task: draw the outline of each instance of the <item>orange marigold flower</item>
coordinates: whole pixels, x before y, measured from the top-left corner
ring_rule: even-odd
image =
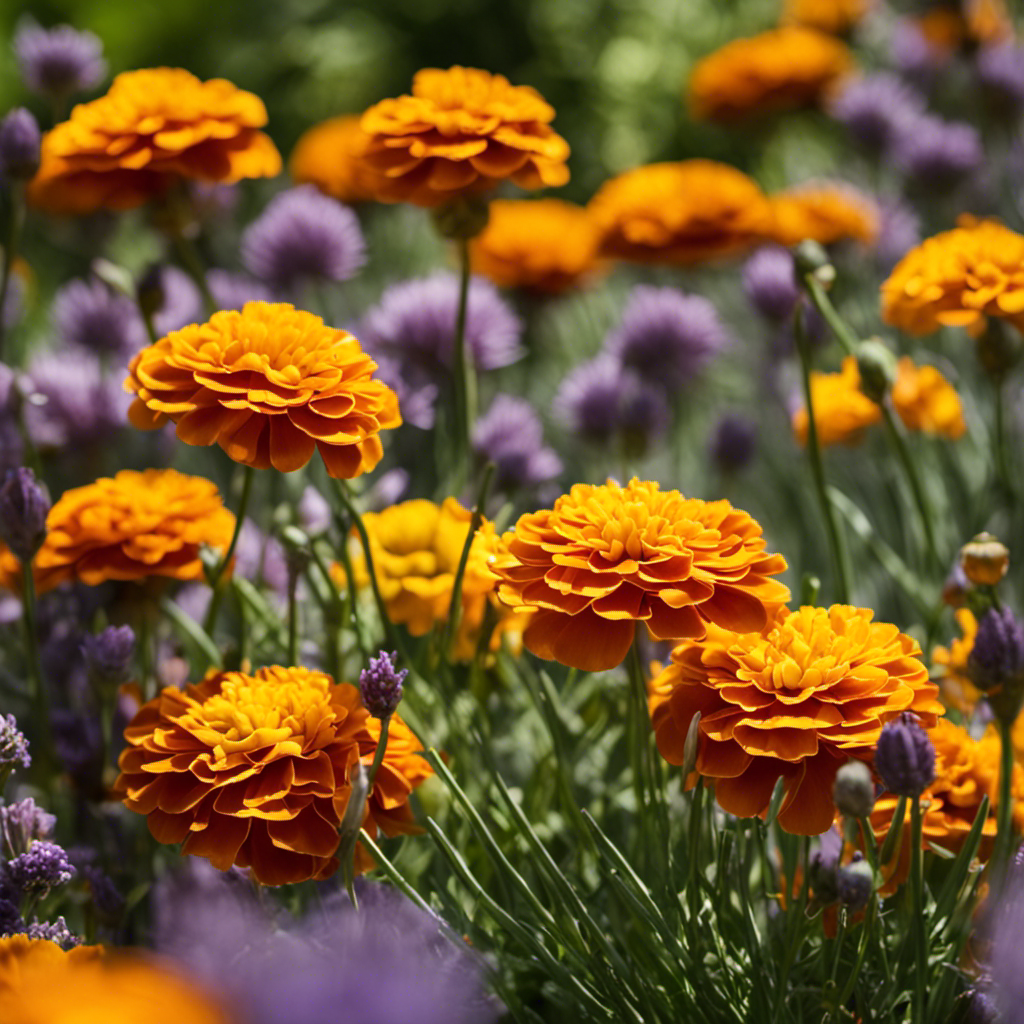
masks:
[[[882,418],[880,407],[860,390],[860,377],[855,358],[850,356],[844,358],[840,373],[810,372],[811,395],[818,441],[820,445],[855,444],[861,439],[865,429]],[[792,416],[792,426],[796,437],[801,444],[807,443],[808,415],[805,407],[801,407]]]
[[[205,578],[199,551],[204,544],[223,550],[227,549],[235,527],[235,516],[225,508],[216,486],[206,479],[184,475],[172,469],[151,469],[141,472],[122,470],[112,478],[101,478],[91,484],[66,491],[52,507],[46,519],[47,536],[33,563],[35,586],[41,593],[73,579],[92,586],[111,580],[139,581],[156,576],[191,582]],[[0,543],[0,585],[12,590],[20,587],[21,562]]]
[[[967,661],[973,647],[978,628],[978,620],[967,607],[956,609],[955,617],[962,636],[953,640],[948,648],[939,644],[932,649],[932,662],[937,668],[943,695],[952,707],[965,714],[971,714],[981,698],[981,693],[971,682],[967,669]]]
[[[372,764],[381,724],[362,707],[358,688],[309,669],[273,666],[254,673],[222,672],[181,690],[169,686],[141,708],[124,732],[127,746],[119,758],[120,775],[115,785],[128,808],[146,816],[151,833],[161,843],[182,843],[182,852],[207,858],[216,868],[249,867],[255,879],[267,886],[329,877],[337,868],[338,829],[350,798],[357,762]],[[398,715],[392,717],[386,751],[364,810],[362,827],[375,837],[379,827],[387,836],[417,831],[407,798],[433,771],[418,754],[419,743]],[[361,871],[373,864],[362,850],[356,864]]]
[[[686,498],[677,490],[661,491],[657,483],[633,479],[624,487],[610,479],[604,486],[577,484],[551,508],[523,515],[503,540],[504,550],[491,565],[500,578],[499,598],[511,607],[536,612],[524,634],[525,646],[536,655],[590,672],[613,668],[623,660],[632,642],[637,622],[644,622],[655,640],[703,636],[709,622],[741,630],[760,630],[769,619],[768,608],[788,601],[789,589],[771,578],[788,568],[781,555],[767,554],[760,524],[726,501],[709,502]]]
[[[124,388],[138,395],[128,413],[133,426],[151,430],[173,420],[180,440],[192,445],[218,444],[237,462],[260,469],[273,468],[286,473],[302,468],[318,449],[331,477],[351,478],[373,469],[384,455],[378,431],[401,425],[396,393],[371,375],[377,366],[349,332],[325,326],[321,318],[285,303],[250,302],[240,311],[218,311],[207,324],[186,326],[140,351],[131,362]]]
[[[823,32],[839,35],[845,34],[861,20],[871,7],[873,0],[785,0],[781,21],[786,24],[798,24]]]
[[[361,128],[369,137],[365,152],[366,163],[381,177],[375,178],[376,198],[385,201],[407,201],[422,206],[434,206],[462,196],[488,190],[507,178],[528,189],[563,185],[569,180],[567,143],[549,127],[556,112],[531,86],[512,86],[505,77],[480,70],[456,66],[447,70],[425,69],[414,75],[412,94],[380,102],[362,115]]]
[[[882,286],[882,314],[886,322],[915,335],[930,333],[944,326],[981,329],[987,316],[1002,317],[1024,331],[1024,237],[993,220],[978,221],[965,217],[956,228],[931,237],[909,251],[897,265]]]
[[[506,288],[522,288],[543,293],[560,293],[580,284],[593,274],[597,266],[598,234],[592,218],[586,209],[557,199],[536,200],[495,200],[490,204],[488,224],[484,230],[469,243],[473,271]]]
[[[362,158],[368,137],[360,128],[360,115],[347,115],[329,119],[307,130],[299,139],[292,152],[289,163],[290,174],[296,183],[311,183],[326,194],[344,203],[355,203],[373,199],[375,191],[371,184],[373,174]]]
[[[80,946],[64,952],[55,942],[18,935],[0,938],[0,1020],[14,1024],[81,1024],[136,1024],[144,1019],[148,1024],[228,1024],[229,1017],[206,992],[187,981],[160,959],[137,952],[108,950],[100,946]]]
[[[917,712],[928,726],[943,712],[915,641],[890,624],[874,622],[871,610],[835,604],[828,609],[805,606],[793,612],[783,607],[765,631],[744,633],[709,626],[706,638],[682,642],[672,653],[672,662],[652,684],[651,712],[659,750],[668,762],[681,765],[685,740],[693,717],[700,712],[696,773],[714,783],[717,801],[724,810],[741,817],[764,814],[780,777],[787,788],[779,813],[779,825],[788,832],[813,836],[827,830],[836,816],[831,790],[837,769],[850,757],[869,762],[883,725],[907,709]]]
[[[910,357],[902,357],[898,362],[897,377],[891,392],[891,399],[895,410],[909,430],[917,430],[955,440],[963,436],[966,430],[960,397],[956,391],[936,367],[928,365],[917,366]]]
[[[978,857],[984,863],[991,855],[995,839],[999,798],[1000,744],[998,732],[992,727],[976,742],[965,729],[941,718],[928,732],[936,753],[936,779],[921,795],[923,846],[927,850],[932,844],[957,854],[973,825],[983,797],[987,795],[990,801],[988,815],[984,823]],[[908,806],[899,848],[892,862],[880,867],[886,883],[881,891],[885,894],[892,892],[908,877],[910,862],[909,823],[910,811]],[[891,826],[898,798],[885,792],[876,802],[869,820],[877,840],[882,843]],[[1024,828],[1024,769],[1015,763],[1011,781],[1013,808],[1012,816],[1017,832]]]
[[[730,122],[775,111],[814,104],[832,86],[852,68],[853,63],[849,48],[831,36],[802,26],[790,25],[731,42],[699,61],[694,68],[689,81],[689,100],[693,116],[700,120]]]
[[[732,167],[711,161],[697,159],[674,163],[661,163],[636,168],[604,183],[588,206],[601,237],[601,251],[606,255],[627,260],[687,265],[739,254],[771,236],[773,221],[768,199],[752,179]]]
[[[135,207],[163,193],[178,179],[228,183],[242,179],[274,176],[281,171],[281,158],[270,138],[259,130],[268,119],[262,100],[221,78],[203,82],[183,69],[155,68],[118,74],[106,96],[75,107],[69,120],[58,125],[43,139],[40,169],[27,190],[31,204],[59,213],[87,213],[101,208],[119,210]]]
[[[879,212],[872,201],[849,185],[826,182],[804,186],[771,196],[770,200],[774,217],[774,239],[784,246],[793,246],[805,239],[812,239],[826,245],[849,239],[869,244],[877,236],[879,228]]]

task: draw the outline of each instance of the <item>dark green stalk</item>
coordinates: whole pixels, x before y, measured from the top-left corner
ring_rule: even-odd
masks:
[[[288,576],[287,599],[288,633],[288,664],[293,667],[299,664],[299,640],[297,594],[298,574],[289,570]]]
[[[211,315],[217,311],[219,307],[209,287],[206,277],[205,269],[197,249],[190,239],[181,230],[174,230],[173,239],[176,251],[183,267],[194,282],[202,295],[207,315]]]
[[[469,243],[465,238],[457,241],[460,269],[459,293],[455,329],[452,367],[454,394],[454,426],[453,449],[456,459],[456,480],[464,480],[467,473],[470,450],[470,429],[475,401],[475,372],[465,339],[465,334],[470,276]]]
[[[859,340],[839,314],[828,295],[820,280],[813,274],[804,275],[803,280],[804,285],[813,304],[827,324],[848,355],[855,356]]]
[[[1014,829],[1013,820],[1012,776],[1014,764],[1014,753],[1012,739],[1012,723],[999,718],[999,725],[1001,748],[998,800],[996,811],[997,819],[997,831],[992,860],[995,879],[1001,879],[1011,854]]]
[[[384,759],[388,741],[391,718],[390,715],[380,719],[381,727],[374,758],[368,773],[368,798],[372,793],[375,777]]]
[[[1016,492],[1007,439],[1005,390],[1003,375],[993,377],[995,430],[994,449],[996,477],[1005,494],[1011,510],[1015,502]]]
[[[224,573],[230,564],[235,552],[249,502],[255,473],[252,466],[244,466],[242,492],[239,503],[234,531],[227,550],[208,581],[213,591],[209,608],[203,624],[205,631],[212,637],[225,587],[221,586]]]
[[[910,876],[912,929],[915,957],[913,1004],[912,1021],[916,1024],[923,1024],[925,1017],[926,987],[928,964],[924,909],[923,855],[922,842],[922,818],[919,794],[911,797],[911,857]]]
[[[13,265],[16,260],[25,214],[24,182],[12,180],[9,184],[9,216],[7,236],[3,256],[3,265],[0,271],[0,312],[4,308],[9,289]],[[5,330],[2,316],[0,316],[0,359],[2,359],[2,350]]]
[[[42,672],[37,633],[36,596],[32,564],[30,561],[22,567],[23,622],[27,665],[32,693],[32,701],[39,732],[38,749],[33,749],[33,759],[42,778],[48,783],[48,771],[54,762],[49,700]]]
[[[690,935],[692,951],[695,956],[700,944],[700,931],[698,923],[701,899],[700,884],[700,853],[702,822],[703,780],[699,775],[691,799],[689,823],[689,858],[687,888],[687,899],[689,914]]]

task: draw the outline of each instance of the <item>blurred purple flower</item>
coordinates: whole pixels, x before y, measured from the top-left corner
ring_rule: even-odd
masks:
[[[66,344],[79,346],[99,355],[111,354],[126,360],[141,348],[148,340],[135,303],[127,297],[114,292],[98,279],[76,279],[59,288],[54,300],[53,319],[58,338]]]
[[[5,332],[9,331],[20,322],[25,313],[24,292],[24,285],[16,265],[9,279],[8,289],[0,314]]]
[[[1018,1022],[1020,1009],[1024,1003],[1024,926],[1024,846],[1017,851],[1007,873],[1002,889],[993,905],[994,909],[990,923],[990,936],[991,940],[989,970],[992,986],[991,993],[1006,1022]]]
[[[6,471],[0,479],[0,538],[20,561],[27,562],[33,559],[45,539],[47,532],[47,519],[52,503],[45,485],[37,480],[33,471],[25,466]]]
[[[187,185],[191,211],[199,221],[221,220],[230,216],[236,209],[239,199],[238,185],[191,181]]]
[[[374,350],[371,354],[378,366],[375,376],[394,390],[398,398],[403,422],[427,431],[433,427],[435,418],[435,407],[439,386],[426,380],[422,368],[410,367],[410,374],[415,380],[415,384],[404,377],[399,359]]]
[[[1024,103],[1024,47],[1012,42],[979,48],[976,57],[976,74],[989,102],[996,113],[1010,115],[1019,112]]]
[[[757,424],[748,417],[733,413],[727,413],[721,417],[714,429],[710,444],[710,453],[712,460],[722,473],[734,473],[746,467],[754,456],[757,445]]]
[[[269,537],[250,519],[246,518],[243,522],[240,532],[235,557],[235,573],[255,583],[261,583],[282,595],[286,594],[288,577],[285,552],[277,538]]]
[[[207,283],[219,309],[224,310],[241,310],[246,303],[252,301],[261,301],[272,302],[274,298],[270,290],[261,282],[253,278],[221,269],[213,269],[207,273]]]
[[[883,201],[879,207],[880,217],[879,221],[880,227],[875,243],[875,258],[881,271],[889,272],[904,255],[921,241],[921,227],[919,215],[909,204],[896,199]]]
[[[963,122],[949,122],[937,117],[926,115],[916,119],[901,137],[895,148],[896,161],[904,173],[918,185],[943,190],[951,188],[981,169],[984,162],[984,152],[979,132],[972,126]]]
[[[68,25],[60,25],[48,31],[26,17],[19,24],[14,37],[13,44],[23,80],[29,89],[39,94],[61,100],[75,93],[90,89],[102,81],[107,69],[106,64],[102,57],[102,43],[93,33],[77,30]]]
[[[27,768],[31,765],[31,758],[27,741],[19,728],[15,718],[11,713],[5,716],[0,714],[0,769]]]
[[[395,467],[382,474],[363,495],[363,506],[368,511],[378,511],[397,503],[407,491],[410,477],[408,471],[401,467]]]
[[[18,180],[27,181],[34,176],[39,165],[40,155],[41,133],[36,119],[27,109],[19,107],[11,110],[0,122],[0,176],[9,180]]]
[[[924,90],[930,89],[934,83],[938,74],[949,62],[952,55],[948,50],[937,46],[927,38],[912,18],[899,18],[891,35],[890,56],[897,70],[918,88]]]
[[[713,304],[702,296],[688,295],[673,288],[639,285],[632,290],[619,326],[607,338],[606,349],[627,368],[633,370],[643,378],[670,390],[678,389],[697,377],[706,364],[731,342]]]
[[[119,626],[108,626],[97,634],[86,635],[81,644],[81,650],[87,674],[92,684],[101,689],[115,690],[130,679],[136,640],[134,632],[129,625]]]
[[[781,323],[791,316],[801,294],[796,281],[794,261],[790,250],[772,245],[759,248],[744,264],[742,274],[743,289],[748,300],[757,312],[772,322]]]
[[[554,451],[543,444],[543,427],[533,407],[524,399],[505,394],[497,394],[485,414],[478,419],[472,430],[472,447],[482,462],[493,461],[496,466],[494,486],[497,491],[511,491],[521,487],[531,487],[556,477],[562,471],[562,463]]]
[[[330,528],[332,520],[330,504],[313,485],[307,485],[300,499],[296,510],[300,527],[308,534],[314,536],[321,534]]]
[[[162,337],[187,325],[204,322],[205,316],[201,294],[193,281],[185,272],[174,266],[164,266],[155,269],[154,274],[159,288],[161,301],[153,317],[154,329],[158,337]]]
[[[0,845],[6,858],[13,858],[27,851],[34,841],[45,839],[51,835],[56,823],[56,817],[38,806],[33,799],[29,797],[0,807]]]
[[[833,98],[829,108],[831,114],[848,129],[856,142],[864,149],[876,155],[889,151],[914,120],[925,113],[925,103],[920,94],[897,76],[887,71],[849,80]]]
[[[260,217],[249,226],[242,237],[242,260],[248,271],[275,288],[292,291],[296,286],[315,280],[342,281],[352,278],[365,261],[365,243],[358,219],[352,211],[310,185],[301,185],[279,194],[270,202]]]

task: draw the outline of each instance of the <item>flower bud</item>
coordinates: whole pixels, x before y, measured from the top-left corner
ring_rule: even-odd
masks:
[[[811,855],[808,871],[808,879],[813,896],[815,907],[829,906],[838,899],[838,883],[837,875],[838,869],[839,843],[826,843],[824,836],[822,843]]]
[[[3,177],[12,180],[28,181],[34,176],[39,166],[41,137],[38,125],[33,115],[25,108],[14,108],[0,123],[0,171]]]
[[[402,684],[408,673],[408,669],[396,670],[394,663],[397,653],[381,652],[378,656],[370,658],[369,667],[360,673],[359,683],[364,705],[372,716],[381,719],[390,717],[395,711],[402,698],[403,692]]]
[[[837,890],[840,901],[851,911],[857,911],[865,907],[874,889],[874,874],[868,862],[864,860],[862,855],[858,851],[850,863],[839,868],[837,874]]]
[[[1024,694],[1024,627],[1009,608],[999,609],[991,608],[981,617],[973,646],[967,660],[967,671],[970,679],[986,696],[999,721],[1013,722],[1019,712]]]
[[[9,860],[26,852],[34,842],[48,838],[52,833],[56,823],[56,817],[42,809],[29,797],[0,807],[0,853]]]
[[[814,276],[823,287],[828,288],[834,282],[836,274],[828,255],[823,246],[817,241],[810,239],[805,239],[793,249],[793,254],[796,272],[799,278]]]
[[[51,505],[46,489],[36,479],[32,470],[24,467],[8,471],[0,488],[0,537],[19,560],[26,565],[33,559],[46,537],[46,521]]]
[[[880,339],[874,338],[859,343],[856,353],[857,368],[860,375],[860,390],[874,402],[881,403],[894,385],[897,375],[897,363],[895,355]]]
[[[961,565],[969,582],[975,585],[995,586],[1006,574],[1009,562],[1009,550],[994,535],[984,532],[979,534],[962,547],[960,553]]]
[[[850,760],[838,770],[833,788],[833,799],[840,813],[848,817],[859,818],[867,817],[874,807],[875,787],[870,769],[862,761]]]
[[[885,725],[881,731],[875,752],[874,767],[888,790],[898,796],[917,797],[935,780],[935,752],[931,741],[915,715],[904,711],[899,717]]]
[[[135,636],[131,626],[109,627],[94,636],[88,636],[83,640],[81,648],[90,681],[100,690],[111,691],[127,682],[130,677],[135,645]]]
[[[432,212],[432,218],[436,229],[442,237],[452,240],[469,240],[480,234],[487,225],[489,218],[489,202],[480,196],[457,199],[435,208]]]
[[[163,278],[163,268],[158,264],[154,264],[149,267],[138,281],[135,288],[137,302],[144,316],[153,317],[163,309],[166,301],[166,295]]]
[[[1001,380],[1019,361],[1022,350],[1021,334],[1016,330],[1010,328],[997,317],[990,317],[985,328],[977,340],[976,351],[978,359],[985,371],[994,379]]]

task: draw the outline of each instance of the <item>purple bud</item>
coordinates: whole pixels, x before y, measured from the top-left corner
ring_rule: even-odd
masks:
[[[881,731],[875,753],[874,768],[889,791],[899,796],[918,797],[935,779],[935,750],[927,733],[921,726],[916,716],[904,711],[899,717],[886,724]]]
[[[914,120],[908,131],[901,136],[896,148],[896,158],[904,173],[917,184],[943,190],[951,189],[968,176],[980,170],[984,163],[984,152],[980,135],[973,126],[962,122],[948,122],[930,115],[925,115]]]
[[[793,256],[787,249],[774,246],[767,246],[759,249],[747,260],[743,268],[743,286],[746,297],[757,312],[772,322],[781,323],[791,316],[801,294],[796,281]]]
[[[863,858],[863,854],[856,852],[850,864],[840,867],[837,873],[837,892],[840,900],[850,911],[857,911],[866,906],[874,889],[874,874],[869,864]]]
[[[995,112],[1009,116],[1019,111],[1024,104],[1024,48],[1011,42],[981,48],[976,55],[976,73],[987,98]]]
[[[62,847],[55,843],[45,840],[33,842],[26,852],[7,861],[4,870],[9,883],[16,889],[24,893],[42,894],[59,885],[65,884],[74,876],[75,870]]]
[[[808,875],[815,902],[821,906],[828,906],[838,899],[837,882],[837,872],[842,849],[842,839],[834,826],[820,837],[818,848],[811,855]]]
[[[993,711],[1000,720],[1013,721],[1020,709],[1021,699],[1024,694],[1024,627],[1009,608],[992,608],[982,616],[972,649],[966,662],[969,678],[987,697]]]
[[[32,798],[26,798],[0,807],[0,845],[7,857],[14,857],[26,852],[34,842],[48,838],[51,834],[56,823],[56,817],[39,807]]]
[[[130,626],[108,627],[95,636],[86,636],[81,644],[81,648],[88,674],[94,685],[101,689],[114,689],[128,681],[130,677],[135,645],[135,634]]]
[[[19,26],[14,38],[14,48],[25,84],[36,93],[58,99],[63,99],[76,92],[87,90],[98,84],[106,73],[106,65],[102,58],[102,44],[94,34],[75,30],[72,26],[61,25],[47,31],[26,18]]]
[[[752,420],[739,414],[727,413],[721,417],[714,430],[710,444],[710,455],[722,473],[734,473],[748,465],[755,453],[757,445],[757,424]]]
[[[11,714],[4,716],[0,715],[0,771],[12,769],[16,767],[28,768],[31,763],[27,741],[19,729],[15,717]],[[0,809],[1,815],[4,809]]]
[[[41,137],[38,125],[33,115],[25,108],[14,108],[0,123],[0,172],[8,179],[26,181],[34,176],[39,166]]]
[[[23,467],[8,471],[0,487],[0,538],[20,561],[27,564],[33,559],[46,537],[46,520],[51,507],[50,499],[44,487],[38,483],[32,470]]]
[[[396,670],[394,662],[398,653],[389,654],[383,651],[376,657],[370,657],[369,667],[361,672],[359,682],[363,703],[371,715],[380,719],[388,718],[394,713],[402,698],[403,692],[402,684],[408,673],[408,669]]]

